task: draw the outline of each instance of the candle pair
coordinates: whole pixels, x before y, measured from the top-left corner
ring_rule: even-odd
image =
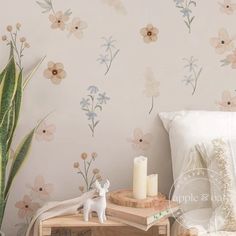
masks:
[[[137,157],[134,159],[133,176],[133,197],[136,199],[145,199],[148,195],[149,197],[153,196],[156,196],[158,193],[158,175],[156,174],[151,175],[147,176],[147,158],[143,156],[139,156],[141,157]]]

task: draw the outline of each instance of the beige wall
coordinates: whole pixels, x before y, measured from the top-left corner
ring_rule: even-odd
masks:
[[[71,13],[64,29],[52,29],[49,17],[53,12],[42,13],[42,8],[33,0],[9,1],[0,0],[0,35],[6,34],[6,26],[18,22],[22,24],[20,34],[26,37],[31,47],[24,52],[22,63],[26,72],[43,56],[47,57],[25,91],[24,101],[20,123],[15,140],[15,144],[33,127],[40,118],[52,111],[54,112],[47,118],[45,127],[52,135],[45,136],[39,131],[36,135],[31,153],[28,160],[17,177],[9,199],[4,227],[8,235],[23,235],[19,231],[27,221],[23,211],[21,219],[18,214],[23,195],[29,195],[34,202],[40,204],[49,199],[67,199],[81,194],[78,188],[83,182],[73,167],[74,161],[80,161],[81,152],[98,152],[95,166],[101,170],[102,176],[110,179],[112,188],[130,187],[132,182],[132,161],[135,156],[142,154],[148,157],[149,173],[159,173],[160,191],[168,193],[172,180],[170,154],[168,138],[157,115],[158,111],[166,111],[182,109],[205,109],[209,110],[226,109],[234,110],[235,91],[236,87],[233,50],[234,44],[236,12],[221,12],[218,1],[198,0],[196,8],[192,3],[190,17],[195,16],[189,33],[180,9],[173,0],[86,0],[52,1],[55,12],[71,9]],[[80,100],[90,92],[86,89],[91,85],[96,86],[110,98],[97,114],[99,122],[92,137],[85,111],[81,110]],[[102,36],[114,38],[116,49],[112,48],[113,52],[119,51],[112,62],[109,72],[105,75],[106,66],[97,61],[99,55],[105,52]],[[49,61],[63,63],[66,74],[61,74],[62,80],[45,78],[44,72]],[[154,34],[149,43],[145,42],[140,30],[150,23],[155,27]],[[41,185],[48,189],[45,198],[35,193],[34,182],[37,175],[44,179],[45,184],[36,179],[36,188]],[[0,65],[2,66],[7,62],[8,48],[3,41],[0,45]],[[76,17],[80,17],[80,31],[73,36],[71,21]],[[193,71],[189,71],[186,60],[193,56],[197,60]],[[217,39],[210,39],[218,36],[218,32],[222,27],[221,34],[225,41],[225,45],[217,45]],[[202,68],[194,94],[191,86],[195,87],[195,78],[193,73],[197,72]],[[220,61],[226,58],[231,65],[222,66]],[[187,86],[183,80],[192,73],[191,80]],[[221,95],[226,89],[224,100],[220,108]],[[154,107],[149,115],[152,99],[154,96]],[[148,143],[137,143],[141,138]],[[221,48],[216,52],[213,46]],[[232,102],[230,106],[225,105],[228,101]],[[56,19],[51,15],[50,20]]]

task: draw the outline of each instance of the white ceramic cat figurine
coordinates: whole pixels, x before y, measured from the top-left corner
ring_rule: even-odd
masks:
[[[95,185],[95,187],[97,191],[99,196],[97,198],[91,199],[91,198],[86,200],[83,206],[83,211],[84,221],[88,221],[91,212],[94,211],[96,212],[100,223],[104,223],[105,220],[106,222],[106,216],[105,212],[106,208],[106,193],[107,193],[110,186],[110,183],[107,179],[102,188],[100,183],[96,180]]]

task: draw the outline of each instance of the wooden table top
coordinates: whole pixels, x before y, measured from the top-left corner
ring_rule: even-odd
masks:
[[[72,215],[68,216],[65,216],[57,217],[42,221],[42,226],[47,228],[48,227],[93,227],[106,226],[104,227],[111,226],[127,226],[126,224],[114,221],[108,219],[104,224],[100,224],[97,217],[92,217],[90,221],[89,222],[85,222],[82,217],[81,215]],[[166,217],[165,219],[159,221],[156,225],[165,225],[169,223],[169,221]]]

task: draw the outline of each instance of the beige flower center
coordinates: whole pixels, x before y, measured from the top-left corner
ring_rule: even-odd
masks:
[[[58,73],[58,72],[55,68],[53,71],[52,69],[52,74],[55,75],[59,74]]]
[[[152,31],[148,31],[147,34],[149,36],[153,35],[152,34]]]

